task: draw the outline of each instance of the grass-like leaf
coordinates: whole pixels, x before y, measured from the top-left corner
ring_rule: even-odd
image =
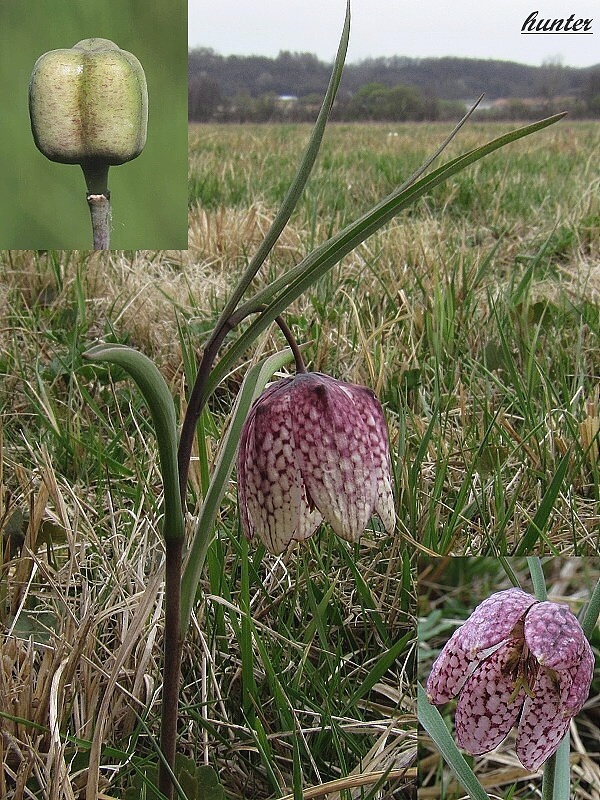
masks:
[[[251,406],[272,376],[293,358],[290,350],[284,350],[265,359],[251,368],[246,375],[236,401],[231,420],[221,448],[201,510],[190,549],[185,562],[182,580],[182,590],[180,628],[183,635],[186,631],[198,584],[201,577],[207,551],[212,535],[214,522],[234,464],[242,428]]]
[[[179,490],[179,482],[177,462],[177,439],[175,407],[172,396],[162,375],[155,364],[146,356],[137,350],[123,345],[109,344],[100,344],[91,348],[83,354],[85,358],[95,361],[104,361],[115,364],[125,369],[137,384],[150,410],[156,434],[165,499],[165,517],[163,532],[166,539],[184,539],[184,525]]]
[[[586,609],[581,623],[584,633],[588,639],[590,639],[599,617],[600,613],[600,579],[596,585]]]
[[[571,456],[570,452],[567,452],[558,464],[556,471],[540,503],[539,507],[516,550],[514,555],[522,555],[531,551],[536,541],[543,533],[548,523],[549,517],[557,497],[563,485],[569,464]]]
[[[237,309],[236,316],[242,319],[264,307],[264,309],[215,366],[207,383],[204,399],[212,394],[232,365],[273,321],[281,313],[345,256],[391,220],[401,211],[414,203],[434,188],[485,156],[509,144],[543,129],[561,119],[565,115],[559,114],[514,130],[464,154],[450,161],[408,186],[403,185],[377,204],[373,208],[316,249],[297,265]]]
[[[315,124],[295,176],[269,229],[243,275],[236,285],[215,326],[215,332],[219,331],[229,320],[231,314],[235,310],[243,295],[279,238],[298,202],[310,175],[319,151],[331,109],[340,83],[349,40],[350,24],[350,0],[348,0],[343,30],[329,83]]]
[[[442,718],[437,708],[429,703],[424,689],[419,682],[417,689],[417,709],[419,722],[431,737],[445,761],[453,770],[461,784],[473,800],[489,800],[488,795],[477,779],[475,775],[460,752]]]

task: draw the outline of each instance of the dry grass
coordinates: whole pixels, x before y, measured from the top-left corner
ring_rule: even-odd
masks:
[[[154,702],[157,667],[156,639],[162,605],[159,538],[153,520],[140,509],[131,511],[131,536],[120,534],[122,511],[108,507],[98,510],[86,498],[83,488],[58,478],[45,451],[40,453],[40,469],[29,475],[8,459],[3,460],[4,470],[14,468],[20,479],[23,495],[32,509],[21,553],[4,565],[2,586],[4,595],[0,697],[5,768],[1,796],[18,798],[36,796],[51,798],[96,797],[90,786],[108,786],[111,769],[93,770],[104,742],[126,740],[135,725],[135,716]],[[90,766],[79,770],[73,762],[75,740],[90,744]],[[51,532],[64,544],[42,546]],[[33,796],[27,788],[33,776],[40,792]],[[3,512],[8,498],[14,505],[20,499],[4,495]]]
[[[31,514],[22,546],[3,566],[4,629],[1,635],[0,702],[3,766],[0,796],[17,799],[82,800],[121,798],[122,775],[132,757],[142,758],[157,730],[161,690],[160,680],[163,598],[159,518],[143,504],[118,508],[109,483],[99,504],[96,489],[57,476],[46,451],[31,452],[39,466],[30,473],[3,451],[1,476],[17,475],[20,489],[9,496],[5,488],[0,511],[29,506]],[[231,798],[273,797],[255,773],[257,743],[251,728],[239,717],[239,698],[245,695],[239,622],[245,617],[240,593],[213,594],[210,582],[204,581],[202,601],[195,610],[185,650],[181,705],[193,711],[182,731],[179,747],[200,762],[228,766],[224,782]],[[412,679],[402,668],[380,677],[358,717],[346,713],[334,722],[337,731],[372,742],[369,750],[344,779],[328,784],[327,798],[360,798],[361,786],[374,785],[380,772],[392,768],[385,797],[395,797],[394,789],[414,780],[415,716],[407,694]],[[263,559],[261,585],[250,599],[250,614],[263,646],[289,650],[291,670],[295,662],[336,656],[323,642],[297,640],[277,630],[277,609],[291,596],[298,605],[314,580],[310,572],[298,576],[291,553],[289,567],[273,557]],[[393,638],[406,629],[406,615],[400,611],[401,588],[396,566],[403,555],[398,547],[387,555],[388,570],[364,572]],[[370,625],[357,599],[341,584],[339,598],[359,649],[345,654],[343,669],[351,685],[358,685],[372,664],[360,657],[374,649]],[[277,704],[271,696],[263,711],[275,727],[268,740],[281,761],[280,785],[286,786],[284,766],[289,764],[293,731],[277,730]],[[325,731],[319,711],[291,705],[297,732],[307,744]],[[255,652],[254,681],[261,683],[268,678],[259,651]],[[222,568],[231,575],[237,574],[236,556],[231,552]],[[214,618],[223,609],[224,628],[216,635]],[[297,607],[300,633],[308,623],[304,612]],[[376,548],[371,557],[366,549],[363,558],[383,564]],[[319,783],[307,797],[326,796]],[[56,541],[49,547],[44,544],[49,535]],[[341,565],[335,580],[344,581]],[[140,717],[150,729],[140,729]]]

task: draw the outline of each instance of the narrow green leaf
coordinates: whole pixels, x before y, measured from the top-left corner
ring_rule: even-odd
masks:
[[[177,459],[177,437],[175,408],[172,396],[164,379],[157,367],[149,358],[140,352],[124,345],[112,344],[98,344],[84,353],[82,357],[95,361],[105,361],[122,367],[133,379],[138,386],[150,411],[156,434],[165,501],[163,533],[165,539],[184,539],[184,524],[180,498]]]
[[[567,800],[571,797],[570,786],[570,736],[568,733],[564,738],[555,754],[553,800]]]
[[[499,556],[498,558],[505,572],[513,587],[520,588],[520,582],[518,577],[512,567],[508,559],[504,556]]]
[[[286,349],[263,360],[248,371],[238,395],[229,426],[221,447],[219,457],[214,469],[210,484],[203,503],[189,552],[185,561],[182,582],[180,629],[183,636],[186,632],[198,584],[201,578],[206,554],[213,532],[214,522],[229,480],[235,460],[242,428],[252,404],[276,371],[293,359],[291,351]]]
[[[310,581],[309,581],[307,589],[308,600],[312,617],[303,634],[303,641],[307,644],[312,641],[316,631],[317,631],[321,640],[321,646],[326,650],[330,645],[329,633],[327,621],[327,610],[329,606],[331,598],[336,588],[336,583],[332,582],[320,601],[317,604],[314,594]]]
[[[590,639],[594,630],[600,614],[600,579],[596,585],[585,611],[583,619],[581,623],[584,633],[588,639]]]
[[[367,583],[364,579],[349,548],[340,548],[346,565],[352,573],[354,577],[358,599],[363,607],[367,612],[370,623],[375,626],[384,644],[389,646],[390,639],[387,627],[382,616],[377,609],[377,604]]]
[[[368,693],[398,659],[414,636],[414,631],[411,631],[402,637],[380,657],[364,679],[347,704],[347,710],[352,707],[363,697]]]
[[[520,543],[516,549],[514,555],[522,556],[531,551],[539,537],[542,535],[548,523],[552,509],[559,493],[563,485],[570,461],[570,452],[567,452],[558,464],[554,477],[547,488],[539,507],[528,527]]]
[[[229,322],[230,317],[248,287],[277,241],[295,208],[307,182],[319,152],[329,115],[340,83],[349,40],[350,20],[350,1],[348,0],[343,30],[329,83],[315,124],[295,176],[277,213],[265,237],[233,291],[215,326],[215,333]]]
[[[205,396],[209,396],[223,379],[231,367],[278,315],[345,256],[388,222],[402,210],[407,207],[455,174],[489,154],[514,141],[541,130],[562,118],[563,113],[512,131],[464,154],[448,162],[406,188],[400,187],[357,220],[349,225],[310,254],[297,265],[259,292],[236,311],[236,318],[240,319],[264,309],[215,366],[208,381]]]
[[[388,775],[392,772],[394,765],[392,761],[386,768],[381,776],[364,797],[362,800],[375,800],[375,798],[381,797],[381,790],[388,780]]]
[[[253,637],[255,633],[250,607],[250,587],[248,563],[248,545],[247,541],[241,541],[241,569],[239,603],[241,612],[239,641],[241,660],[242,688],[242,710],[245,717],[251,724],[255,719],[255,710],[258,706],[258,693],[255,679]]]
[[[419,682],[417,686],[417,710],[419,722],[431,737],[445,761],[455,773],[459,781],[473,800],[489,800],[488,795],[469,766],[457,747],[440,714],[436,707],[429,703],[424,689]]]
[[[293,775],[292,779],[293,783],[293,794],[294,800],[303,800],[303,780],[302,765],[299,742],[299,733],[295,728],[293,738]]]
[[[548,759],[544,765],[541,796],[542,800],[570,800],[571,795],[570,788],[570,764],[569,760],[570,746],[570,737],[568,733],[563,739],[557,751]]]
[[[547,593],[544,575],[541,563],[539,557],[527,557],[526,559],[530,573],[535,596],[537,600],[542,601],[547,600]]]
[[[266,733],[263,725],[258,716],[253,720],[251,731],[261,757],[261,760],[271,784],[280,795],[281,789],[276,773],[274,756],[271,745]]]

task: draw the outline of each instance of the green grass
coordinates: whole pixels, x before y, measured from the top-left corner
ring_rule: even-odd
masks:
[[[436,191],[351,254],[290,309],[287,317],[312,368],[373,387],[384,404],[389,426],[399,529],[390,537],[375,523],[358,544],[350,547],[326,529],[281,562],[241,539],[233,484],[222,505],[184,654],[180,746],[184,755],[217,768],[229,798],[278,799],[342,777],[341,799],[372,796],[373,783],[356,788],[365,773],[414,767],[415,729],[413,680],[416,554],[598,554],[599,544],[598,377],[600,210],[594,184],[600,134],[598,125],[562,123],[483,161]],[[124,251],[113,253],[6,251],[0,252],[0,525],[11,533],[0,589],[2,623],[17,637],[4,637],[0,708],[23,757],[8,757],[0,795],[12,791],[19,764],[33,798],[51,797],[63,772],[76,782],[98,747],[105,794],[118,797],[133,786],[155,753],[159,721],[162,594],[152,579],[161,563],[161,485],[150,418],[135,388],[121,371],[84,364],[81,355],[97,338],[131,344],[155,359],[171,387],[181,419],[194,361],[234,283],[271,222],[309,132],[306,127],[191,127],[190,133],[189,251]],[[369,126],[333,125],[304,198],[255,283],[258,287],[273,279],[406,177],[449,131],[441,125]],[[196,515],[236,392],[254,354],[250,352],[215,392],[202,420],[209,439],[192,466],[188,513]],[[64,753],[48,733],[50,689],[61,659],[67,660],[65,681],[55,684]],[[501,129],[474,124],[463,132],[448,157],[492,137]],[[103,735],[94,743],[96,708],[114,678]],[[39,755],[59,765],[48,780],[35,767]],[[264,352],[282,348],[276,330],[259,342]],[[386,784],[381,797],[401,797],[398,778]]]

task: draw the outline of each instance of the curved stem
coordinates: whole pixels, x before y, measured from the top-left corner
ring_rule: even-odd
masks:
[[[272,225],[234,290],[220,315],[206,348],[199,367],[199,372],[191,394],[181,434],[179,460],[181,497],[183,502],[186,487],[194,433],[198,418],[207,399],[206,386],[218,350],[232,327],[231,320],[244,294],[275,244],[294,210],[311,172],[319,151],[326,125],[340,82],[349,39],[350,21],[350,2],[347,0],[344,25],[328,87],[314,127],[298,169]]]
[[[178,453],[178,463],[181,505],[185,508],[185,499],[193,442],[197,423],[208,398],[207,386],[213,364],[220,348],[229,332],[235,328],[245,317],[263,310],[259,308],[249,311],[243,315],[236,312],[232,313],[228,319],[222,323],[218,331],[213,333],[203,354],[182,425]],[[291,331],[280,315],[274,320],[280,328],[293,353],[297,372],[304,373],[306,369],[297,343]]]
[[[306,369],[298,344],[283,317],[279,316],[274,320],[279,327],[292,351],[294,358],[296,370],[297,374],[301,374],[306,373]]]
[[[178,464],[180,492],[182,507],[185,508],[185,497],[188,479],[190,462],[196,426],[201,413],[207,399],[206,386],[214,361],[222,343],[231,329],[229,323],[222,325],[218,335],[212,337],[203,353],[194,385],[190,397],[182,425],[178,450]]]

